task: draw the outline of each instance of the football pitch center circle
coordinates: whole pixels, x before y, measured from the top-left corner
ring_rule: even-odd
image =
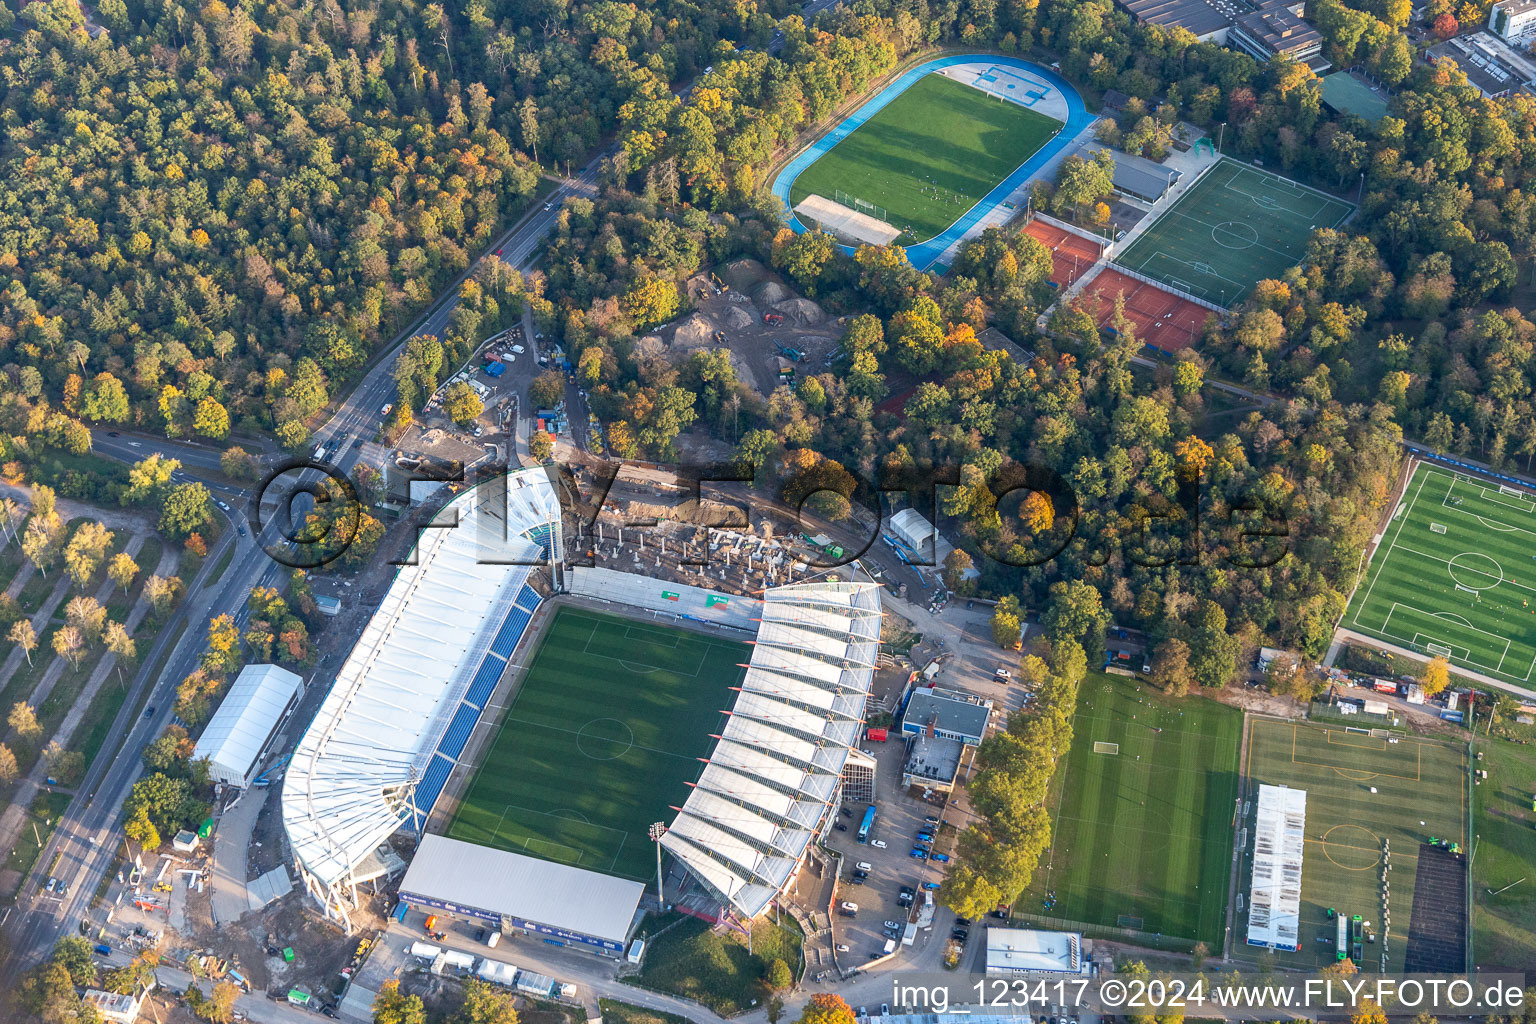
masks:
[[[1455,584],[1469,590],[1478,591],[1487,590],[1503,582],[1502,567],[1498,561],[1491,556],[1480,552],[1468,551],[1453,556],[1447,564],[1449,574]],[[1476,560],[1481,560],[1492,567],[1491,572],[1482,568]],[[1457,569],[1463,570],[1459,576]]]
[[[633,733],[627,724],[612,718],[598,718],[589,721],[581,727],[577,734],[575,742],[578,751],[589,759],[596,761],[607,761],[621,757],[633,748],[635,740]]]
[[[1234,250],[1243,250],[1251,248],[1258,244],[1259,238],[1257,231],[1251,225],[1243,224],[1233,221],[1226,221],[1211,227],[1211,234],[1214,242],[1225,249]]]
[[[1320,840],[1324,855],[1335,867],[1350,871],[1361,871],[1373,868],[1381,861],[1380,837],[1366,827],[1351,823],[1343,823],[1330,828]],[[1375,847],[1369,847],[1348,841],[1356,838],[1356,833],[1363,833]],[[1342,830],[1346,830],[1337,838],[1333,837]]]

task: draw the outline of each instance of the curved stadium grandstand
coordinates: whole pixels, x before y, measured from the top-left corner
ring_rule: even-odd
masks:
[[[760,598],[726,594],[630,572],[565,565],[559,496],[543,470],[523,470],[458,496],[423,533],[414,564],[403,567],[347,661],[291,761],[284,787],[283,817],[300,876],[326,914],[346,926],[364,883],[376,882],[400,867],[389,840],[401,830],[421,836],[399,891],[402,904],[542,934],[596,952],[617,955],[634,927],[645,882],[655,878],[652,824],[668,826],[662,845],[687,874],[685,898],[720,915],[754,918],[792,881],[813,841],[832,826],[845,762],[859,734],[878,653],[880,610],[878,585],[827,580],[769,588]]]

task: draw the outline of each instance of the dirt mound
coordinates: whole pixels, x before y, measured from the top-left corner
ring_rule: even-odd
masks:
[[[719,276],[733,289],[740,291],[750,291],[768,276],[769,272],[758,260],[747,258],[732,261],[720,269]]]
[[[673,339],[673,345],[678,348],[688,350],[709,346],[715,344],[713,335],[720,328],[712,318],[702,313],[695,313],[678,323]]]
[[[820,324],[825,318],[825,314],[819,305],[810,300],[803,298],[791,298],[773,305],[774,310],[801,324]]]
[[[749,310],[740,306],[730,306],[722,314],[723,325],[728,329],[743,329],[751,326],[757,321]]]
[[[754,292],[754,298],[758,306],[766,308],[791,298],[791,292],[778,282],[769,280],[762,283]]]

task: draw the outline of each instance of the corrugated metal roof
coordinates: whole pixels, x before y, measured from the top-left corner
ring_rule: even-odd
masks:
[[[645,888],[642,883],[436,835],[424,835],[400,887],[401,894],[421,896],[620,943],[624,942]]]
[[[247,665],[237,677],[199,738],[194,751],[194,759],[209,758],[212,778],[230,785],[244,786],[263,745],[285,709],[302,684],[301,678],[292,672],[271,664]]]
[[[559,501],[548,475],[536,469],[519,471],[464,493],[444,508],[433,521],[441,527],[422,530],[413,565],[403,566],[340,671],[332,688],[291,759],[283,789],[283,821],[298,865],[323,886],[342,882],[409,814],[414,789],[479,665],[529,573],[542,561],[540,545],[526,536],[531,529],[559,521]]]
[[[1298,943],[1306,800],[1306,791],[1279,786],[1260,785],[1257,806],[1247,942],[1251,944],[1295,950]]]
[[[701,778],[661,843],[701,881],[745,917],[756,917],[788,880],[829,810],[850,746],[857,740],[876,660],[880,623],[879,590],[875,584],[826,581],[771,589],[765,594],[761,624],[741,693]]]

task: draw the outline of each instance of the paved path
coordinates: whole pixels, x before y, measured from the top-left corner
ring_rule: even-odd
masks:
[[[250,788],[240,797],[235,806],[220,816],[214,835],[213,855],[209,878],[212,918],[215,928],[234,922],[251,909],[248,888],[248,851],[254,826],[274,787]]]
[[[25,823],[25,816],[39,790],[47,783],[47,764],[40,758],[29,773],[18,785],[9,805],[0,816],[0,849],[9,849],[16,843]],[[116,657],[109,652],[103,654],[81,692],[76,698],[53,736],[63,747],[70,748],[76,732],[97,693],[111,677],[116,666]],[[124,623],[131,634],[147,615],[150,605],[141,592]],[[49,670],[54,679],[45,676],[37,688],[37,703],[46,698],[45,686],[49,691],[62,671],[63,659],[56,656],[56,660]],[[179,549],[168,546],[163,551],[157,571],[167,571],[179,560]],[[130,554],[138,551],[146,538],[139,534],[124,547]],[[110,580],[103,584],[104,589],[114,586]],[[102,591],[98,590],[97,598],[101,601]]]

